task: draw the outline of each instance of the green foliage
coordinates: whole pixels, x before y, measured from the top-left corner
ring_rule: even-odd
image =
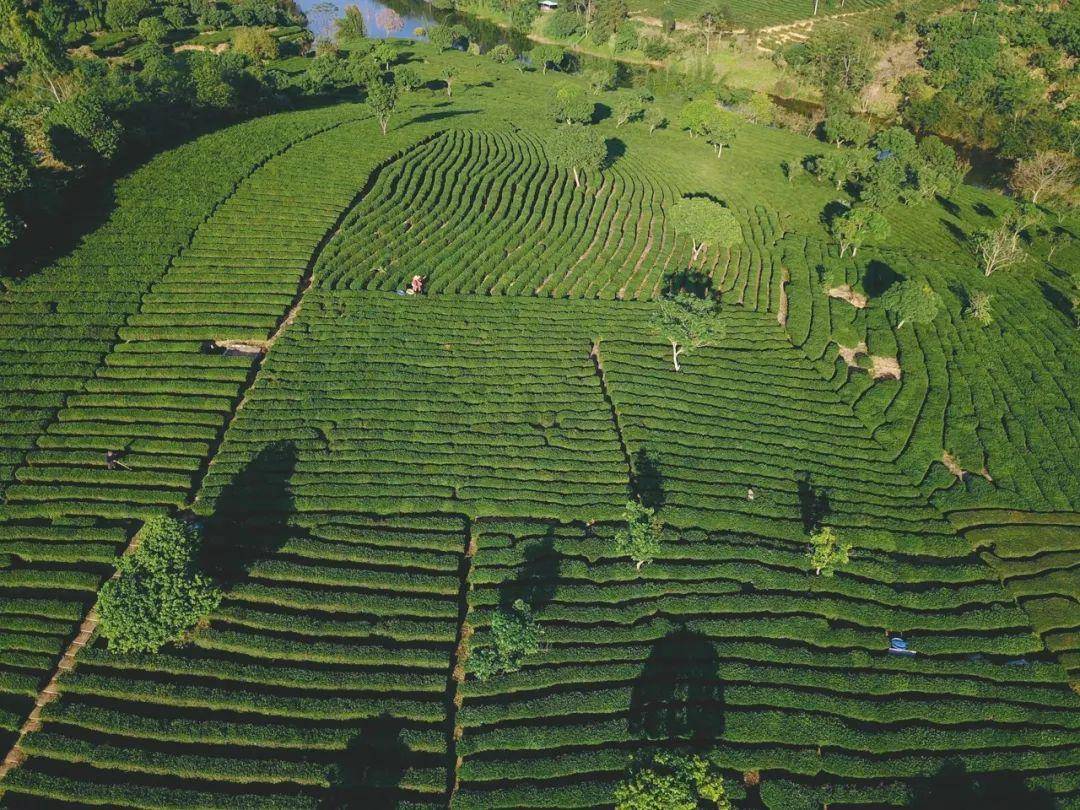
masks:
[[[716,202],[705,197],[683,197],[672,207],[669,215],[676,232],[687,236],[692,240],[693,248],[692,261],[696,261],[702,249],[708,246],[719,248],[730,248],[742,240],[742,233],[738,221],[733,212]]]
[[[657,305],[657,310],[653,328],[672,345],[672,358],[675,371],[680,371],[679,356],[687,350],[715,345],[726,336],[726,328],[720,317],[720,301],[710,297],[702,298],[684,290],[662,297]]]
[[[993,298],[992,294],[983,290],[972,290],[968,296],[968,303],[964,310],[964,316],[983,326],[989,326],[994,320],[991,306]]]
[[[358,7],[354,5],[346,5],[343,16],[335,21],[335,28],[338,39],[343,41],[363,39],[367,35],[363,17]]]
[[[616,126],[621,126],[626,123],[640,119],[644,116],[645,110],[644,104],[640,96],[633,94],[623,94],[613,103],[613,111],[616,122]]]
[[[736,133],[735,124],[736,116],[720,109],[715,102],[703,98],[686,103],[680,111],[678,120],[680,128],[690,131],[691,137],[700,136],[717,148],[717,156],[721,157],[723,146],[730,144]]]
[[[499,64],[507,64],[515,60],[517,56],[512,47],[506,44],[500,44],[489,51],[487,55],[494,61]]]
[[[605,164],[607,157],[607,145],[602,133],[578,123],[568,123],[556,127],[548,142],[548,150],[555,161],[572,171],[576,187],[581,187],[581,175],[586,172],[599,171]]]
[[[233,43],[236,51],[246,55],[257,61],[275,60],[278,56],[278,41],[264,28],[248,28],[240,28],[234,35]]]
[[[106,111],[103,101],[96,94],[84,93],[56,105],[48,114],[48,133],[53,153],[64,162],[74,165],[82,165],[95,160],[109,160],[116,155],[121,145],[123,133],[122,125]]]
[[[624,527],[617,530],[614,536],[615,550],[620,556],[630,557],[635,563],[637,569],[650,562],[660,553],[662,542],[662,533],[663,525],[653,509],[644,505],[637,501],[627,501],[623,516]]]
[[[620,25],[628,17],[629,8],[626,0],[594,0],[592,17],[589,21],[590,28],[589,35],[593,42],[599,45],[606,43],[613,36]]]
[[[873,58],[863,37],[845,27],[819,27],[815,28],[807,42],[800,70],[819,88],[829,107],[846,108],[872,77]]]
[[[810,567],[814,570],[816,575],[830,577],[834,575],[837,568],[847,564],[850,560],[852,545],[848,542],[840,540],[835,530],[831,527],[825,526],[811,533],[808,555]]]
[[[490,627],[490,643],[472,652],[468,659],[469,670],[482,682],[494,676],[519,670],[526,657],[539,651],[543,631],[537,623],[528,604],[523,599],[518,599],[508,608],[500,609],[493,614]]]
[[[438,24],[429,28],[427,34],[430,43],[441,50],[449,50],[455,47],[460,40],[458,35],[452,26],[442,24]]]
[[[671,750],[660,750],[636,763],[629,777],[616,787],[614,797],[616,810],[697,810],[703,803],[717,810],[730,810],[732,805],[725,791],[723,778],[719,769],[710,759],[694,754]]]
[[[151,0],[108,0],[105,13],[105,23],[111,30],[126,30],[135,28],[141,19],[151,14],[153,8]]]
[[[7,246],[16,238],[24,225],[16,212],[15,198],[29,186],[30,157],[19,132],[0,125],[0,248]]]
[[[539,13],[539,10],[536,3],[529,0],[517,0],[510,5],[508,15],[511,26],[515,29],[522,32],[530,32],[534,21]]]
[[[928,323],[935,318],[943,303],[941,297],[927,282],[914,279],[908,279],[893,283],[880,297],[882,307],[898,319],[897,330],[909,321],[918,324]]]
[[[566,51],[562,48],[556,45],[545,45],[536,45],[528,54],[533,63],[541,69],[542,73],[546,73],[549,67],[557,70],[561,70],[566,58]]]
[[[873,208],[862,205],[856,205],[842,214],[831,219],[829,223],[829,231],[838,241],[840,248],[840,256],[843,257],[849,248],[852,252],[852,256],[856,256],[860,247],[867,242],[881,242],[889,238],[890,226],[887,218]]]
[[[571,11],[560,9],[549,15],[543,29],[549,37],[556,39],[570,39],[580,36],[585,30],[584,20],[577,14]]]
[[[380,79],[373,82],[368,87],[366,103],[379,123],[382,134],[386,135],[390,119],[397,105],[399,94],[398,85],[393,82]]]
[[[154,43],[160,43],[165,40],[169,32],[168,26],[162,17],[153,16],[141,19],[138,24],[138,31],[139,35],[145,42]]]
[[[117,567],[119,576],[101,586],[97,604],[101,631],[115,652],[156,652],[166,644],[180,641],[186,633],[205,618],[220,602],[222,595],[209,578],[198,572],[196,564],[200,538],[196,530],[178,521],[158,516],[147,521],[140,533],[140,543],[135,552],[121,558]]]
[[[838,146],[844,143],[860,146],[866,143],[870,135],[869,125],[861,118],[847,112],[837,112],[827,117],[824,124],[824,132],[826,139]]]
[[[595,109],[595,104],[586,94],[579,84],[567,84],[560,87],[554,94],[551,105],[552,114],[556,120],[566,124],[587,124],[591,122]]]

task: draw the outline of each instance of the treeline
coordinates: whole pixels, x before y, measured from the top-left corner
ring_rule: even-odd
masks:
[[[215,3],[211,1],[101,0],[0,0],[0,53],[6,85],[0,104],[0,248],[6,273],[17,241],[20,254],[36,249],[33,223],[55,217],[77,203],[76,191],[141,160],[146,155],[212,127],[303,103],[303,98],[363,84],[390,60],[366,40],[345,60],[332,48],[306,72],[294,74],[270,68],[269,61],[308,50],[312,36],[296,25],[305,19],[291,0],[243,0],[237,3]],[[123,58],[102,58],[119,50]]]

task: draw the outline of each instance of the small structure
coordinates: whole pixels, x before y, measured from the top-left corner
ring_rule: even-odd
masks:
[[[909,649],[906,641],[899,637],[892,637],[890,640],[889,653],[907,656],[912,656],[917,655],[915,651]]]
[[[548,12],[558,10],[558,3],[554,0],[539,0],[538,5],[539,9],[543,12]]]

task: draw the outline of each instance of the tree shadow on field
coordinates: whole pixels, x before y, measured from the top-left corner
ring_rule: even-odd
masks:
[[[471,115],[480,111],[476,109],[456,109],[454,110],[445,110],[428,112],[410,119],[405,125],[421,124],[433,122],[464,115]]]
[[[545,535],[541,538],[530,538],[526,543],[523,554],[524,560],[515,577],[501,585],[499,595],[501,607],[508,608],[518,599],[522,599],[529,604],[534,611],[540,611],[552,601],[556,592],[560,569],[560,556],[555,547],[555,526],[549,526]]]
[[[618,138],[605,138],[606,153],[604,164],[605,168],[612,166],[615,162],[626,154],[627,148],[625,142]]]
[[[289,483],[297,464],[297,452],[293,442],[278,442],[263,447],[222,491],[217,500],[214,513],[207,523],[206,540],[203,545],[204,569],[214,575],[226,589],[241,581],[258,559],[277,550],[289,537],[297,535],[298,530],[289,526],[289,516],[294,512],[294,502]]]
[[[594,125],[612,117],[612,112],[611,107],[603,103],[595,103],[594,106],[592,115],[589,123]]]
[[[961,214],[961,209],[958,204],[940,195],[935,195],[935,199],[941,207],[945,209],[950,214],[955,217],[959,218]]]
[[[665,501],[664,480],[663,475],[658,465],[649,455],[647,449],[643,447],[636,452],[632,461],[634,491],[642,505],[654,509],[662,507]]]
[[[707,744],[722,735],[724,724],[724,688],[718,674],[719,660],[713,643],[704,635],[681,627],[654,643],[641,674],[632,687],[629,720],[631,733],[650,739],[686,740],[699,744]]]
[[[1040,788],[1029,788],[1022,777],[1016,772],[1004,772],[984,774],[969,774],[961,761],[950,759],[945,762],[935,776],[920,782],[913,789],[910,801],[906,806],[915,810],[960,810],[964,808],[978,808],[984,810],[1053,810],[1057,805],[1051,793]]]
[[[968,243],[969,239],[967,234],[958,226],[954,223],[943,218],[938,220],[955,240],[957,244],[964,245]]]
[[[816,489],[812,486],[809,473],[802,473],[798,475],[797,486],[797,492],[799,504],[800,516],[804,529],[808,534],[820,529],[822,522],[831,512],[828,491],[823,489]]]
[[[358,723],[358,731],[328,770],[329,790],[319,803],[319,807],[328,810],[332,808],[354,808],[358,810],[389,810],[400,805],[399,785],[408,769],[412,753],[401,737],[405,727],[401,720],[385,714]]]
[[[675,272],[669,273],[664,276],[662,292],[666,295],[674,295],[684,292],[703,299],[712,295],[713,293],[711,276],[699,270],[687,268]]]
[[[1065,294],[1055,287],[1040,279],[1039,283],[1043,296],[1050,305],[1064,316],[1071,325],[1075,325],[1075,318],[1073,304]]]
[[[879,260],[872,260],[868,264],[863,277],[862,286],[868,298],[876,298],[882,295],[892,284],[901,279],[900,275],[889,265]]]

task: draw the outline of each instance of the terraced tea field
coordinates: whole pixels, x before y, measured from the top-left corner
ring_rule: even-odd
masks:
[[[1024,268],[986,280],[955,238],[1007,205],[995,194],[965,187],[952,204],[905,211],[888,245],[841,259],[817,219],[832,190],[785,182],[777,162],[813,148],[801,137],[745,125],[724,157],[682,133],[597,123],[620,154],[580,188],[549,153],[549,120],[530,76],[454,53],[467,89],[411,93],[385,138],[361,106],[342,105],[264,118],[207,136],[157,158],[116,184],[116,208],[67,255],[6,289],[0,301],[0,729],[10,754],[0,774],[2,807],[371,807],[608,808],[634,757],[669,748],[710,753],[737,808],[972,807],[986,790],[1018,807],[1080,807],[1080,357],[1072,315],[1053,303],[1062,278],[1036,245]],[[94,596],[145,519],[163,513],[199,524],[205,539],[199,563],[224,591],[220,605],[185,640],[153,654],[117,653],[95,627]],[[676,373],[669,344],[654,326],[658,296],[686,266],[721,298],[724,338],[686,352]],[[528,603],[543,635],[518,670],[478,679],[469,658],[495,641],[498,615],[520,598]],[[741,243],[699,255],[670,222],[671,205],[689,193],[722,200],[739,220]],[[897,328],[878,299],[897,278],[925,279],[945,300],[934,321]],[[663,523],[661,549],[640,568],[615,548],[629,498],[654,508]],[[829,526],[854,548],[835,576],[816,576],[806,553],[811,531]],[[993,286],[995,323],[982,327],[963,315],[964,290]],[[828,292],[842,281],[867,298],[860,308]],[[427,278],[423,296],[403,293],[414,274]],[[899,635],[916,654],[888,651]]]

